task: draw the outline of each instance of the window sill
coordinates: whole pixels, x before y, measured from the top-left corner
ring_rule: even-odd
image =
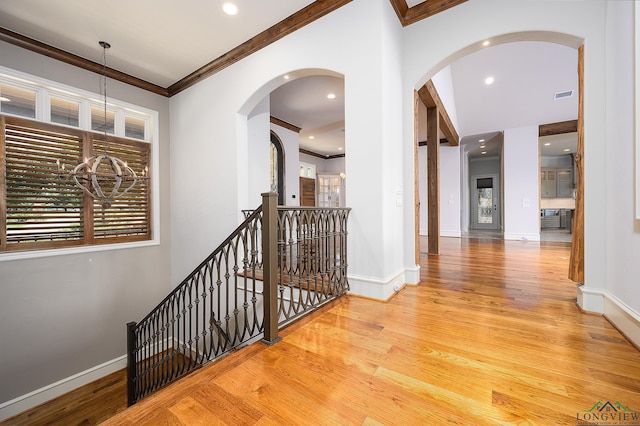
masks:
[[[72,255],[90,253],[105,251],[156,246],[160,244],[159,237],[157,239],[133,242],[98,245],[48,249],[44,250],[22,251],[8,252],[0,253],[0,262],[56,256],[67,255]]]

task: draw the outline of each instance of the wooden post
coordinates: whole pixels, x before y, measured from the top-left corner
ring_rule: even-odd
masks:
[[[135,331],[137,323],[135,322],[128,322],[127,325],[127,403],[129,407],[136,402],[135,390],[136,374],[136,359],[135,355],[136,345],[136,336]]]
[[[420,266],[420,254],[421,250],[420,239],[420,197],[419,190],[420,186],[419,177],[419,148],[418,150],[419,143],[418,139],[419,123],[419,104],[420,100],[418,96],[418,92],[414,90],[414,201],[415,239],[415,264]]]
[[[584,44],[578,49],[578,126],[577,130],[578,134],[578,145],[575,158],[576,176],[576,190],[575,213],[573,218],[572,243],[568,278],[579,283],[584,283],[584,105],[583,101],[584,97]]]
[[[264,335],[263,342],[271,345],[279,341],[278,332],[278,311],[277,307],[278,301],[277,286],[278,288],[277,275],[277,241],[278,237],[277,232],[277,193],[273,192],[262,193],[262,243],[263,265],[263,295],[264,317]]]
[[[439,126],[439,113],[437,107],[429,107],[427,110],[427,155],[428,153],[427,166],[428,202],[428,254],[439,254],[440,240],[440,198],[439,167],[440,163],[439,159],[440,155]]]

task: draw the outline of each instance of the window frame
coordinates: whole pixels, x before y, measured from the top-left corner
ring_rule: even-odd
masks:
[[[0,262],[13,260],[114,250],[160,245],[159,184],[159,123],[157,111],[135,105],[108,97],[107,102],[107,109],[115,112],[115,137],[138,143],[149,143],[149,216],[150,238],[145,240],[124,242],[98,241],[88,244],[64,247],[38,248],[0,252]],[[40,122],[48,125],[78,130],[96,134],[91,129],[91,106],[101,105],[104,109],[104,100],[100,100],[101,96],[97,94],[10,69],[0,65],[0,83],[36,91],[36,118],[28,117],[6,113],[1,114],[7,117],[15,117],[23,120]],[[52,122],[50,117],[51,97],[62,98],[79,103],[79,126],[68,125]],[[145,120],[145,139],[125,137],[125,116]],[[4,214],[4,205],[0,214]]]

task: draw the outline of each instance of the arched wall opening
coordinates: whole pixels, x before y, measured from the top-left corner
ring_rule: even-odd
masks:
[[[510,33],[479,40],[448,55],[420,77],[414,89],[419,90],[428,80],[437,76],[440,71],[455,63],[459,60],[484,49],[490,49],[496,46],[511,45],[524,47],[530,45],[522,42],[541,42],[540,45],[550,43],[567,47],[566,51],[573,51],[577,59],[577,48],[583,43],[583,39],[572,35],[562,33],[545,31],[526,31],[528,32]],[[531,209],[527,225],[529,230],[533,229],[532,234],[524,234],[508,233],[499,227],[497,232],[506,239],[539,239],[539,189],[539,160],[537,126],[546,123],[532,120],[530,126],[535,132],[528,135],[528,144],[531,156],[530,160],[532,165],[528,166],[530,174],[527,188],[530,194],[521,196],[523,205],[530,203],[536,209]],[[459,214],[457,231],[459,235],[464,228],[464,222],[469,220],[470,206],[473,202],[470,198],[470,187],[469,162],[463,149],[459,152],[453,153],[458,159],[460,191],[456,197],[461,205],[451,206],[447,204],[453,204],[454,199],[445,199],[449,193],[440,195],[440,204],[441,218],[444,210],[451,210],[448,214]],[[420,197],[417,207],[415,229],[415,238],[420,242],[420,235],[424,235],[424,223],[420,226],[425,217],[424,209],[427,205],[423,196],[426,183],[426,173],[423,168],[427,165],[420,155],[426,155],[426,152],[420,153],[416,149],[416,164],[420,164],[416,172],[416,186],[415,191]],[[415,125],[417,130],[414,136],[415,141],[421,141],[420,137],[421,125],[417,117]],[[513,220],[516,214],[522,214],[523,209],[516,211],[513,207],[505,213]],[[498,173],[504,173],[505,167],[505,159],[502,155],[502,150],[498,153],[501,166]],[[453,236],[451,230],[441,228],[440,235]],[[500,181],[500,196],[503,200],[505,189],[502,178]],[[504,215],[504,206],[500,199],[497,204],[500,208],[500,216]],[[502,132],[510,127],[504,127],[490,129],[495,132]],[[440,178],[440,186],[447,183],[447,179]],[[460,133],[461,138],[471,135]],[[574,111],[576,115],[572,119],[578,118],[578,111]],[[414,108],[418,108],[420,103],[416,103]],[[416,250],[419,248],[419,244],[415,244]],[[416,111],[415,117],[421,116]],[[548,67],[554,67],[551,62]],[[578,87],[576,77],[576,92]],[[576,63],[572,69],[576,69]],[[527,102],[523,98],[521,102]],[[448,178],[452,177],[449,173]],[[450,149],[455,147],[446,147]]]
[[[237,128],[239,145],[238,168],[239,196],[238,201],[240,210],[254,208],[260,201],[260,193],[271,190],[269,152],[271,142],[275,133],[282,152],[282,181],[279,181],[279,204],[290,206],[300,205],[301,198],[300,181],[300,167],[303,160],[305,165],[311,163],[320,173],[327,169],[331,171],[337,167],[335,174],[345,173],[344,153],[340,159],[333,155],[322,155],[315,153],[311,157],[308,151],[300,152],[300,140],[309,134],[310,129],[298,127],[296,122],[286,122],[273,114],[272,96],[277,89],[291,83],[322,76],[338,79],[343,82],[344,78],[342,74],[327,69],[301,69],[282,74],[268,82],[254,92],[245,102],[237,114],[238,124]],[[340,131],[344,146],[344,119],[335,130],[329,127],[337,127],[335,123],[319,128],[311,129],[319,132]],[[335,99],[344,111],[344,95]],[[304,114],[306,110],[303,106],[301,110]]]

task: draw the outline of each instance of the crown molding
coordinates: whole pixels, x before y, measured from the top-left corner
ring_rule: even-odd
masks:
[[[89,60],[54,47],[1,27],[0,28],[0,40],[34,52],[66,63],[101,75],[104,73],[103,65]],[[108,77],[159,95],[167,97],[169,93],[167,89],[149,82],[111,68],[107,67],[106,74]]]
[[[300,133],[302,129],[299,127],[292,124],[279,119],[273,116],[270,116],[270,121],[271,123],[287,129],[293,131],[297,133]]]
[[[167,88],[170,97],[192,86],[202,80],[214,74],[303,27],[341,7],[353,0],[317,0],[278,23],[207,64]]]

